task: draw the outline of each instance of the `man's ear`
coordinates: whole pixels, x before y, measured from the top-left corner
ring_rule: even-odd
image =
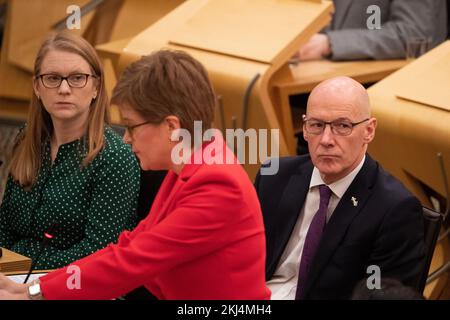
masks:
[[[302,129],[303,136],[305,141],[308,141],[308,137],[307,133],[305,129],[305,125],[303,123],[303,131]]]
[[[375,118],[370,118],[368,121],[368,125],[366,126],[365,133],[364,142],[368,144],[369,143],[374,139],[375,135],[376,128],[377,124],[377,119]]]

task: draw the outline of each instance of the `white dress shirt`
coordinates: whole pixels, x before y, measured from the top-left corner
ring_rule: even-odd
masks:
[[[300,262],[306,235],[314,215],[318,211],[320,200],[319,185],[325,184],[321,177],[318,169],[314,167],[309,187],[304,206],[302,208],[295,226],[277,267],[272,278],[266,283],[272,293],[271,300],[295,300]],[[328,185],[332,192],[327,212],[327,221],[329,220],[334,210],[337,206],[340,200],[364,164],[365,155],[357,167],[345,177],[335,182]]]

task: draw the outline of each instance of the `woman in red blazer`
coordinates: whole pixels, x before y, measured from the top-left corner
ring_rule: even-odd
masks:
[[[196,146],[188,140],[196,133],[194,121],[201,121],[201,131],[211,128],[216,99],[206,71],[200,63],[185,53],[174,51],[160,51],[132,63],[124,72],[113,93],[112,102],[120,106],[121,115],[127,129],[123,140],[132,146],[144,170],[169,170],[147,218],[140,223],[134,231],[122,233],[117,243],[73,263],[67,267],[50,273],[31,285],[14,284],[4,276],[0,276],[0,298],[17,299],[109,299],[121,296],[134,289],[143,285],[159,299],[270,299],[270,293],[265,284],[265,239],[263,222],[259,202],[251,181],[216,131],[211,141]],[[230,164],[219,164],[226,161]]]

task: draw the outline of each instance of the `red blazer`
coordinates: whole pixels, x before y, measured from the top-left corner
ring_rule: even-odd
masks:
[[[66,268],[60,269],[41,278],[41,289],[46,299],[111,299],[125,294],[133,289],[143,285],[159,299],[270,299],[270,292],[265,283],[265,237],[261,209],[254,187],[240,164],[185,164],[179,176],[173,172],[169,172],[160,189],[148,216],[131,232],[123,232],[117,242],[85,258],[70,264],[77,266],[80,277],[79,288],[73,288],[77,283],[74,278],[78,272]],[[215,156],[221,153],[235,159],[221,139],[220,144],[222,151],[210,155]]]

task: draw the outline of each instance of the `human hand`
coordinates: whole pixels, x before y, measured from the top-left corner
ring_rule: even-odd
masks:
[[[331,54],[331,49],[329,39],[327,35],[323,34],[316,34],[311,37],[309,41],[298,50],[298,57],[300,61],[315,60],[325,59],[324,58]]]
[[[29,300],[28,292],[27,289],[29,285],[27,284],[22,284],[16,283],[9,279],[5,276],[2,274],[0,274],[0,300]]]

